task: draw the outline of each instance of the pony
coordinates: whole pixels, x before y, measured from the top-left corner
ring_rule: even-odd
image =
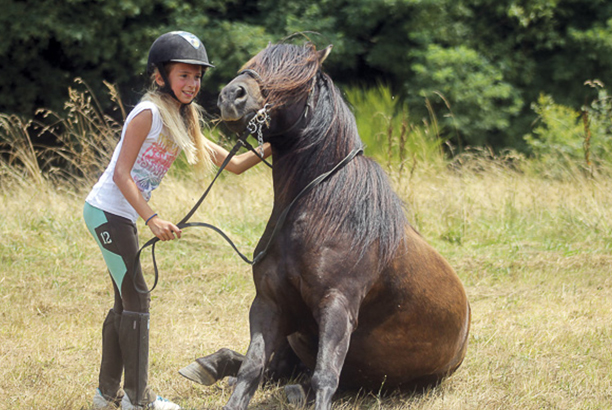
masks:
[[[316,410],[330,410],[333,396],[339,387],[353,389],[415,389],[437,384],[460,366],[466,354],[471,313],[465,290],[453,267],[408,223],[403,203],[393,190],[385,173],[375,161],[363,155],[354,115],[329,76],[320,67],[332,48],[318,50],[311,42],[303,45],[271,44],[246,63],[236,77],[221,90],[218,101],[221,118],[232,131],[241,132],[247,129],[272,146],[274,203],[268,223],[254,253],[253,276],[256,294],[249,313],[250,341],[245,357],[226,348],[198,360],[180,371],[187,378],[208,385],[226,376],[236,376],[235,388],[224,410],[246,409],[265,372],[280,376],[291,372],[296,362],[308,369]]]

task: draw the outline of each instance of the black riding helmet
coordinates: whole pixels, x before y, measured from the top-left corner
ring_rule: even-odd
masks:
[[[205,47],[198,37],[188,32],[182,31],[174,31],[162,35],[155,40],[150,49],[148,57],[147,71],[150,76],[156,67],[159,71],[165,84],[161,91],[169,93],[172,97],[178,100],[171,89],[165,68],[165,64],[172,62],[200,65],[205,69],[209,67],[215,67],[209,62]]]

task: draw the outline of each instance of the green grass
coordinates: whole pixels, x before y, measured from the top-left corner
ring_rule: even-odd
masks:
[[[336,398],[335,409],[605,409],[612,400],[612,280],[608,272],[612,262],[611,243],[612,179],[553,181],[503,167],[503,162],[472,158],[461,171],[445,168],[434,174],[416,168],[409,182],[392,173],[398,191],[408,204],[410,218],[422,233],[456,268],[466,287],[472,306],[472,327],[467,358],[457,373],[438,387],[422,395],[396,394],[383,398],[375,392],[342,393]],[[0,407],[15,409],[87,409],[96,385],[100,351],[100,325],[112,301],[111,287],[99,252],[80,219],[85,189],[74,191],[45,186],[37,189],[15,182],[3,183],[0,201],[0,355],[4,360],[0,375]],[[206,230],[191,229],[180,241],[159,244],[160,283],[152,300],[151,383],[156,390],[187,408],[220,408],[232,390],[224,381],[212,387],[197,386],[178,376],[177,370],[195,358],[226,346],[244,352],[248,344],[248,309],[254,295],[249,269],[220,238]],[[192,220],[209,221],[222,227],[249,256],[271,210],[272,194],[269,171],[261,167],[240,177],[228,175],[219,184]],[[204,190],[201,182],[172,174],[153,199],[154,208],[170,219],[179,220]],[[272,385],[257,392],[250,409],[289,409],[280,386]],[[149,256],[145,255],[148,279],[152,281]],[[151,235],[139,222],[143,241]]]
[[[467,152],[449,162],[443,158],[436,135],[435,116],[419,127],[410,125],[408,117],[394,117],[397,108],[382,90],[362,95],[364,103],[355,108],[370,151],[385,166],[414,226],[446,257],[464,282],[472,308],[472,324],[466,360],[455,374],[439,386],[418,395],[403,393],[381,396],[376,392],[339,392],[334,401],[334,409],[445,410],[484,409],[609,409],[612,402],[612,300],[612,178],[608,168],[600,168],[592,174],[580,172],[580,167],[550,169],[512,152],[498,157],[483,149]],[[116,125],[96,112],[86,94],[72,93],[72,117],[59,120],[68,132],[59,151],[41,151],[26,137],[37,124],[4,115],[0,127],[0,276],[0,410],[88,409],[97,384],[102,322],[113,301],[111,284],[100,253],[81,220],[83,201],[116,138]],[[224,381],[210,387],[194,385],[176,372],[194,359],[226,346],[244,353],[249,343],[248,310],[254,295],[250,269],[212,230],[186,229],[183,239],[156,246],[161,280],[152,295],[150,384],[156,391],[189,409],[221,408],[228,400],[232,388]],[[224,175],[192,220],[212,223],[222,228],[249,257],[271,212],[273,196],[270,171],[262,165],[241,176]],[[179,221],[198,199],[213,175],[198,181],[176,166],[153,196],[152,208],[169,220]],[[258,390],[249,408],[270,410],[289,409],[280,385],[270,385]],[[387,121],[380,134],[366,124],[368,115]],[[153,280],[149,253],[142,255],[148,282]],[[60,171],[47,159],[60,154],[67,167]],[[139,224],[142,243],[152,236],[141,220]],[[380,105],[370,104],[382,92]]]

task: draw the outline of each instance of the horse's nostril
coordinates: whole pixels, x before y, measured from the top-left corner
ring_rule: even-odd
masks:
[[[247,93],[246,92],[245,88],[241,86],[238,86],[235,92],[235,98],[236,100],[245,98]]]

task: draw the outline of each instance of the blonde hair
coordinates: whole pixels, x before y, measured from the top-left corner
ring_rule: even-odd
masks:
[[[159,87],[153,79],[151,87],[140,100],[153,102],[158,108],[164,125],[173,141],[178,145],[185,154],[188,163],[194,165],[198,171],[206,171],[212,168],[211,151],[202,132],[204,126],[203,116],[204,112],[202,108],[194,102],[188,105],[184,105],[179,109],[177,105],[177,101],[167,93],[160,91]]]

